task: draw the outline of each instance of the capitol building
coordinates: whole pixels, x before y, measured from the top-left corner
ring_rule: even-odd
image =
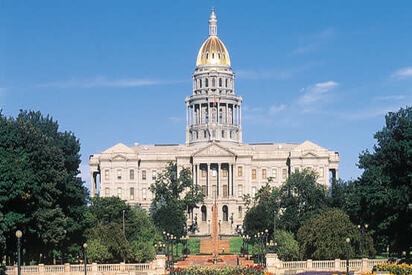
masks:
[[[195,234],[200,236],[209,235],[211,231],[211,208],[216,196],[220,235],[233,235],[242,224],[246,209],[242,198],[244,194],[253,195],[271,179],[270,185],[281,186],[291,173],[307,168],[313,169],[319,174],[318,182],[328,187],[331,178],[337,179],[338,174],[339,154],[308,141],[299,144],[285,143],[242,143],[242,97],[235,92],[235,75],[232,70],[229,52],[218,36],[216,14],[212,11],[209,21],[209,36],[201,46],[196,61],[196,66],[192,76],[193,82],[192,94],[185,99],[186,109],[186,144],[136,144],[129,146],[120,143],[100,153],[91,155],[89,159],[91,178],[91,196],[118,196],[130,204],[137,204],[145,209],[149,209],[153,197],[149,189],[150,185],[155,182],[157,174],[163,171],[170,161],[176,162],[178,168],[187,167],[191,169],[194,184],[199,185],[205,195],[204,203],[197,208],[189,215],[188,220],[196,218],[199,230]]]

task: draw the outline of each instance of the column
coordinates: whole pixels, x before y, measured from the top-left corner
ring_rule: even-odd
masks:
[[[228,124],[229,123],[228,118],[228,103],[226,103],[226,108],[225,106],[226,110],[226,114],[225,123]]]
[[[206,197],[210,196],[209,195],[209,175],[210,167],[210,163],[205,164],[207,165],[206,178]]]
[[[196,185],[199,185],[199,164],[196,164]]]
[[[189,125],[189,120],[188,122],[189,117],[188,110],[188,104],[186,104],[186,127],[190,126]]]
[[[94,172],[92,172],[90,173],[91,179],[91,197],[94,197],[96,194],[96,180],[94,176]]]
[[[230,165],[231,175],[232,175],[231,177],[232,193],[232,197],[234,193],[234,173],[233,175],[234,165],[232,164]],[[243,190],[245,189],[244,187]]]
[[[211,115],[210,108],[211,110],[210,106],[209,97],[207,100],[207,104],[208,118],[208,124],[210,124],[211,120]]]
[[[200,102],[199,107],[199,124],[202,124],[202,105]]]
[[[240,116],[239,121],[239,125],[241,128],[242,122],[242,109],[240,104],[239,107],[239,116]]]
[[[231,181],[231,179],[233,175],[232,176],[231,165],[232,164],[228,163],[228,183],[227,181],[228,187],[228,191],[230,191],[230,186],[229,188]],[[233,190],[231,190],[231,193],[228,193],[229,196],[233,197]]]
[[[219,198],[220,191],[219,193],[220,185],[219,183],[220,179],[220,170],[219,163],[217,163],[217,172],[216,170],[217,175],[217,179],[216,184],[217,182],[216,186],[217,190],[216,189],[217,194],[216,192],[216,197]]]

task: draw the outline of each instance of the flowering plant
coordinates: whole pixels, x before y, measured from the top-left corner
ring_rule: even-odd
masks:
[[[240,266],[232,267],[227,266],[225,267],[199,267],[177,268],[171,268],[169,275],[191,275],[195,274],[200,275],[250,275],[272,275],[268,272],[265,272],[263,266],[257,266],[249,265],[241,267]]]
[[[412,274],[412,265],[409,265],[405,263],[400,264],[390,263],[389,262],[387,263],[379,264],[374,266],[372,270],[372,272],[381,271],[388,271],[391,273],[389,274],[401,275],[408,274]]]

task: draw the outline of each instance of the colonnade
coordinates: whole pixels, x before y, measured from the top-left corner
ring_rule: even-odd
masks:
[[[211,162],[203,163],[194,163],[192,167],[193,183],[201,187],[206,199],[214,199],[232,197],[234,196],[234,179],[233,174],[234,164],[226,162],[227,163],[209,163]]]

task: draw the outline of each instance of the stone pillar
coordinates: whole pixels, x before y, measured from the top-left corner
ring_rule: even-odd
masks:
[[[227,103],[226,102],[226,106],[225,109],[226,107],[226,112],[225,123],[228,124],[229,124],[228,117],[228,108],[229,104]]]
[[[188,118],[189,117],[188,112],[188,102],[186,105],[186,127],[190,126],[189,125]]]
[[[311,270],[313,267],[313,263],[311,259],[308,259],[307,262],[307,270]]]
[[[210,196],[209,195],[209,182],[210,174],[209,176],[210,170],[210,163],[207,163],[206,180],[206,197]]]
[[[361,272],[364,273],[371,272],[371,270],[368,265],[368,259],[366,258],[362,258]]]
[[[268,272],[275,274],[279,274],[281,272],[279,272],[282,268],[282,263],[278,257],[276,253],[267,253],[266,256],[266,267]]]
[[[98,275],[98,267],[97,263],[92,263],[91,270],[91,274],[94,275]]]
[[[70,274],[70,263],[65,263],[64,266],[64,273],[66,274]]]
[[[240,104],[239,106],[239,124],[240,128],[242,124],[242,109]]]
[[[38,267],[39,275],[44,275],[45,273],[45,268],[44,264],[39,264]]]
[[[340,259],[335,259],[334,267],[336,271],[339,271],[341,268],[341,263]]]
[[[120,271],[125,271],[126,269],[125,262],[121,262],[120,265]]]
[[[90,172],[91,186],[91,197],[95,197],[96,193],[95,186],[96,188],[96,185],[95,180],[96,180],[94,176],[94,171],[92,171]]]
[[[219,163],[217,163],[216,170],[217,168],[216,173],[216,197],[219,198],[220,196],[220,170]]]
[[[159,275],[166,274],[166,256],[164,255],[156,255],[156,257],[152,263],[153,273],[154,274]]]
[[[195,168],[196,174],[196,185],[199,185],[199,164],[196,164]]]
[[[208,124],[212,123],[211,122],[211,115],[210,108],[211,110],[210,106],[209,97],[207,100],[207,105],[208,119]]]

